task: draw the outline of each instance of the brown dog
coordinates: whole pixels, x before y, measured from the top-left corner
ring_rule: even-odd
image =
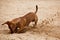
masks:
[[[27,14],[25,16],[14,19],[12,21],[8,21],[2,24],[2,25],[7,24],[8,25],[11,32],[12,33],[16,32],[16,31],[20,32],[26,27],[24,26],[28,26],[30,23],[31,22],[35,22],[34,26],[36,26],[38,19],[37,15],[36,15],[38,8],[37,4],[36,7],[36,11],[34,12],[30,12]],[[19,30],[16,29],[19,28]]]

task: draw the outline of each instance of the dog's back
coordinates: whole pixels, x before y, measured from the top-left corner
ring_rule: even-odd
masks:
[[[38,10],[38,6],[36,4],[36,11],[34,12],[30,12],[24,16],[22,17],[25,17],[27,21],[27,25],[31,22],[35,20],[35,17],[38,21],[38,18],[36,14]]]

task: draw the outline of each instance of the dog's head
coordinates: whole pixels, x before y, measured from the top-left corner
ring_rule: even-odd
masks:
[[[13,27],[14,24],[12,22],[8,21],[6,21],[6,22],[1,25],[7,24],[9,27]]]
[[[12,34],[14,30],[13,26],[14,27],[15,26],[12,22],[8,21],[7,21],[1,25],[7,24],[11,32]]]
[[[7,24],[7,25],[11,23],[8,21],[7,21],[1,25]]]
[[[13,23],[9,21],[7,21],[1,25],[7,24],[7,25],[12,27]]]

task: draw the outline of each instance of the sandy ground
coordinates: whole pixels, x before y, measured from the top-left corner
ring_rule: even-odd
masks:
[[[11,34],[9,33],[9,30],[0,30],[0,40],[60,40],[60,31],[59,30],[60,30],[60,29],[57,29],[58,30],[56,34],[56,28],[53,29],[52,26],[47,26],[45,25],[45,26],[44,25],[43,26],[41,24],[39,28],[39,25],[36,28],[28,28],[26,30],[24,33],[13,33],[13,34]],[[42,26],[42,27],[41,27]],[[58,32],[59,31],[59,32]]]
[[[58,0],[49,0],[43,1],[45,0],[41,1],[43,0],[0,0],[0,36],[0,40],[60,40],[60,1]],[[8,20],[11,20],[15,18],[20,17],[26,14],[31,11],[35,12],[33,11],[35,11],[35,7],[37,4],[39,8],[37,14],[36,14],[38,17],[38,23],[36,27],[37,28],[33,28],[32,29],[31,24],[29,28],[26,28],[26,32],[22,33],[17,33],[11,34],[10,35],[9,30],[7,25],[1,25],[3,23]],[[24,29],[24,31],[25,31],[25,30]]]

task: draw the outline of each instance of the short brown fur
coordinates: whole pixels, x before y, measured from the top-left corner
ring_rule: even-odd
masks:
[[[30,23],[31,22],[35,22],[35,24],[33,26],[35,27],[37,24],[38,18],[36,14],[38,9],[38,6],[36,4],[36,11],[34,12],[30,12],[25,15],[22,17],[16,18],[10,21],[8,21],[2,24],[2,25],[7,24],[11,32],[12,33],[17,32],[18,30],[18,32],[22,31],[25,27],[26,25],[27,27]],[[19,28],[19,30],[16,29]]]

